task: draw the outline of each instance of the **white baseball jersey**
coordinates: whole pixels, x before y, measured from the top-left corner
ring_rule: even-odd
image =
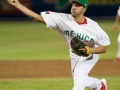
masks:
[[[120,15],[120,7],[119,5],[118,12],[119,17]]]
[[[80,24],[80,26],[77,22],[76,23],[73,19],[71,15],[71,14],[56,13],[54,12],[42,12],[41,14],[45,21],[47,25],[47,27],[51,27],[50,28],[55,30],[59,32],[64,38],[67,43],[68,41],[69,46],[70,44],[71,38],[75,36],[77,36],[77,37],[82,39],[83,40],[88,42],[89,41],[95,41],[95,44],[98,45],[106,46],[110,44],[109,38],[108,36],[101,28],[96,22],[86,17],[85,17],[87,20],[87,24]]]
[[[99,45],[106,46],[110,44],[109,38],[108,36],[98,24],[94,21],[89,18],[85,17],[87,22],[87,24],[80,24],[80,26],[77,22],[76,23],[73,19],[71,15],[71,14],[58,13],[54,12],[50,12],[46,11],[48,12],[42,12],[41,14],[45,21],[47,25],[47,27],[51,27],[50,28],[55,30],[58,31],[69,45],[70,46],[70,42],[72,37],[77,36],[79,38],[80,38],[85,41],[94,41],[97,47],[98,44]],[[72,58],[78,57],[77,56],[77,55],[71,52],[72,51],[70,47],[70,56]],[[85,60],[85,57],[84,58]]]
[[[87,75],[96,63],[98,61],[99,55],[100,54],[91,54],[87,57],[85,57],[79,56],[72,52],[72,50],[70,46],[70,42],[72,38],[76,36],[77,37],[80,39],[81,39],[86,42],[94,41],[95,43],[95,47],[97,47],[99,45],[106,46],[110,44],[110,41],[108,36],[104,30],[94,21],[89,18],[85,17],[84,16],[85,20],[84,23],[80,24],[74,21],[72,16],[71,14],[67,14],[61,13],[52,12],[46,11],[48,12],[41,12],[41,14],[43,18],[46,23],[47,27],[48,27],[55,30],[61,34],[61,35],[68,44],[70,49],[69,52],[70,50],[71,65],[71,69],[74,81],[74,85],[73,90],[84,90],[85,87],[96,88],[97,85],[99,89],[100,87],[100,81],[94,78],[88,77]],[[98,83],[95,83],[96,82]]]

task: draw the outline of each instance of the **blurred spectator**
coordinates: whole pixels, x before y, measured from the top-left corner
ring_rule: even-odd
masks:
[[[120,5],[119,8],[118,8],[116,16],[115,21],[113,25],[113,29],[116,30],[118,27],[119,22],[120,18]],[[120,32],[117,39],[118,47],[118,51],[116,56],[114,60],[115,62],[120,61]]]

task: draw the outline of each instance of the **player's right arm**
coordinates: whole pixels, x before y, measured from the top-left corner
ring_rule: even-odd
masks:
[[[20,10],[20,11],[29,17],[36,21],[42,22],[42,23],[46,24],[44,20],[41,15],[38,14],[29,9],[24,6],[17,0],[14,1],[16,2],[11,2],[11,0],[8,0],[8,3]]]

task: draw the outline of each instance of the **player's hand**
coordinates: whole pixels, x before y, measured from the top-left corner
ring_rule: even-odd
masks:
[[[113,24],[112,28],[114,29],[112,30],[116,30],[118,26],[117,24]]]
[[[11,4],[13,6],[17,7],[18,4],[20,4],[18,0],[14,0],[14,2],[11,1],[13,0],[7,0],[9,4]]]

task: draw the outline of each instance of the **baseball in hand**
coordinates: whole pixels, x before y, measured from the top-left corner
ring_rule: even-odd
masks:
[[[11,2],[15,2],[15,0],[11,0]]]

